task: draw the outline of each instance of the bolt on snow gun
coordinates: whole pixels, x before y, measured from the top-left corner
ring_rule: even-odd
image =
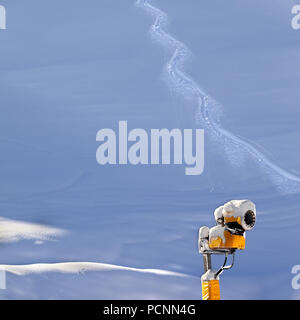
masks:
[[[245,249],[245,232],[250,230],[254,227],[256,220],[256,208],[254,203],[248,200],[233,200],[217,208],[214,213],[216,224],[216,226],[209,228],[204,226],[199,229],[198,245],[199,251],[203,256],[204,266],[204,273],[201,278],[202,286],[202,300],[220,300],[220,296],[219,277],[224,270],[233,268],[235,251]],[[225,254],[225,259],[223,265],[218,271],[213,271],[212,267],[211,256],[214,254]],[[232,261],[230,265],[226,265],[229,254],[232,255]]]

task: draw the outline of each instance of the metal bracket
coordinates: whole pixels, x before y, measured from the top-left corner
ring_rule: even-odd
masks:
[[[216,272],[215,277],[216,279],[218,276],[218,275],[222,274],[224,270],[228,270],[232,268],[234,264],[235,258],[235,253],[234,251],[230,254],[232,254],[232,263],[230,265],[226,265],[228,257],[228,253],[229,252],[225,253],[225,259],[222,267]]]

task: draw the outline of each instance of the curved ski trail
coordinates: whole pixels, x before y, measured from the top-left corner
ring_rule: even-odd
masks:
[[[187,59],[190,55],[190,51],[185,44],[173,37],[164,30],[168,22],[168,15],[163,11],[151,4],[149,0],[137,0],[136,5],[142,8],[154,18],[154,22],[151,27],[150,31],[152,36],[164,46],[174,51],[164,70],[165,77],[169,86],[187,99],[193,99],[196,103],[196,122],[202,125],[214,140],[218,141],[224,148],[228,158],[233,165],[240,165],[245,155],[250,155],[255,162],[260,166],[279,190],[284,193],[296,193],[300,191],[300,177],[297,176],[285,170],[271,161],[260,151],[255,148],[252,144],[237,136],[222,127],[219,123],[218,119],[221,105],[219,104],[202,89],[184,70],[184,66]]]

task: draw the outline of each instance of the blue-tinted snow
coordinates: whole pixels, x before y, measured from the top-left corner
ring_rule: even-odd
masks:
[[[207,131],[205,173],[198,177],[184,176],[184,166],[123,166],[101,167],[96,162],[95,155],[98,144],[95,140],[97,131],[102,128],[117,128],[119,120],[127,120],[129,128],[196,128],[195,106],[168,88],[160,75],[173,53],[148,35],[153,19],[131,1],[91,0],[87,3],[68,1],[28,1],[2,1],[7,10],[7,30],[1,30],[0,79],[1,114],[0,121],[1,166],[0,201],[1,217],[45,225],[69,231],[63,238],[37,244],[30,240],[1,245],[1,265],[85,261],[105,263],[136,268],[161,269],[192,275],[185,278],[136,273],[130,271],[92,272],[78,275],[54,273],[20,276],[7,274],[7,290],[0,290],[1,299],[32,298],[164,298],[201,299],[200,278],[203,263],[197,252],[197,230],[202,225],[213,225],[213,209],[229,200],[248,198],[256,203],[258,211],[257,227],[247,234],[247,249],[238,253],[235,268],[221,276],[221,292],[223,299],[299,298],[299,293],[291,288],[292,266],[300,263],[299,246],[299,194],[277,189],[279,184],[246,153],[232,165],[224,148],[211,140]],[[168,14],[169,20],[167,31],[187,46],[194,56],[186,65],[184,70],[207,92],[222,105],[221,122],[223,127],[248,142],[282,169],[299,176],[299,84],[300,33],[290,27],[292,1],[256,0],[239,1],[205,0],[201,1],[157,0],[152,3]]]

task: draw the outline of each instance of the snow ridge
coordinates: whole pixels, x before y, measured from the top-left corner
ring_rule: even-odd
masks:
[[[150,0],[137,0],[136,5],[144,10],[154,18],[154,22],[151,27],[150,32],[153,38],[160,42],[165,47],[174,51],[171,58],[165,67],[164,74],[166,80],[173,90],[179,93],[186,99],[192,99],[196,104],[196,123],[202,125],[208,134],[223,147],[228,158],[231,163],[236,166],[241,165],[246,155],[249,155],[269,177],[276,187],[283,193],[296,193],[300,191],[300,177],[297,176],[285,170],[274,163],[258,150],[250,143],[223,128],[218,121],[220,110],[222,106],[211,97],[188,75],[184,71],[184,66],[187,59],[190,55],[190,50],[180,41],[173,37],[164,30],[168,22],[168,15],[158,8],[152,5]]]
[[[83,273],[89,271],[129,271],[143,273],[153,274],[163,276],[187,277],[191,277],[191,276],[181,273],[158,269],[144,269],[129,267],[101,263],[91,262],[66,262],[62,263],[45,263],[25,265],[0,265],[0,270],[21,276],[31,274],[38,274],[51,272],[66,273],[74,274]]]

